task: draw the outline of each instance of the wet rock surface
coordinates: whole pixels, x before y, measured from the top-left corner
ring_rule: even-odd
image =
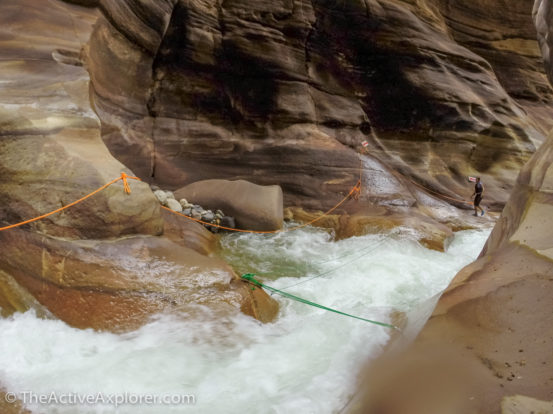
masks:
[[[33,308],[42,316],[54,316],[76,327],[120,331],[137,328],[157,312],[172,312],[183,315],[193,304],[204,304],[220,314],[242,311],[250,315],[270,320],[277,312],[276,301],[261,298],[263,291],[251,292],[224,262],[208,256],[213,252],[213,242],[200,225],[167,224],[167,235],[162,236],[165,224],[158,200],[146,183],[129,179],[131,194],[126,194],[121,180],[75,206],[42,220],[0,233],[0,305],[3,316]],[[71,5],[56,1],[46,3],[29,0],[2,2],[0,17],[0,64],[3,74],[0,90],[0,227],[26,220],[68,205],[125,173],[135,175],[111,154],[102,140],[102,124],[90,106],[89,76],[83,65],[83,51],[99,13],[97,9]],[[258,304],[268,309],[255,309]]]
[[[532,1],[377,1],[296,0],[271,2],[165,0],[160,2],[101,0],[103,13],[87,46],[86,61],[91,76],[94,106],[102,122],[103,139],[114,154],[139,174],[172,189],[204,179],[244,179],[260,184],[281,184],[285,205],[322,210],[329,208],[355,184],[360,171],[358,153],[362,140],[369,141],[363,163],[380,163],[384,180],[393,181],[399,175],[445,195],[464,199],[466,175],[481,175],[487,184],[487,199],[498,210],[504,205],[519,170],[542,141],[551,124],[551,90],[546,79],[531,17]],[[394,192],[379,181],[367,185],[361,199],[385,203]],[[398,199],[405,204],[410,202],[410,191],[400,191]]]
[[[553,333],[550,325],[553,312],[553,197],[553,133],[521,170],[511,195],[478,260],[460,271],[439,300],[431,317],[414,342],[408,345],[406,351],[398,353],[406,339],[396,337],[386,356],[372,367],[359,398],[354,399],[346,411],[352,413],[422,413],[433,412],[468,413],[527,413],[550,412],[553,398],[553,380],[551,368],[553,364]],[[533,14],[548,75],[551,80],[551,18],[553,6],[548,0],[536,0]]]
[[[49,238],[20,230],[0,233],[0,240],[4,247],[0,262],[0,266],[55,316],[76,327],[102,330],[123,331],[137,328],[149,320],[150,316],[157,313],[170,312],[178,315],[193,311],[195,305],[204,305],[220,314],[242,311],[253,316],[260,314],[268,318],[263,321],[274,318],[278,309],[275,302],[268,298],[263,304],[270,307],[266,310],[251,308],[259,301],[252,304],[251,294],[261,297],[266,294],[261,290],[252,293],[244,283],[240,282],[230,267],[221,260],[206,256],[163,237],[137,236],[109,241],[98,240],[76,241],[71,242]]]
[[[349,412],[409,414],[428,412],[440,412],[446,408],[453,413],[500,413],[504,397],[520,394],[546,401],[553,401],[553,378],[550,373],[553,362],[553,332],[551,328],[551,316],[553,312],[553,197],[553,133],[521,171],[514,190],[479,259],[459,272],[440,299],[431,317],[414,342],[399,356],[392,351],[381,366],[371,371],[364,402],[353,404]],[[436,380],[441,388],[436,389]]]

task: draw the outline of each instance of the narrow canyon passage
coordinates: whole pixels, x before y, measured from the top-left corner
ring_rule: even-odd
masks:
[[[31,312],[0,320],[0,382],[10,390],[32,390],[36,393],[65,392],[116,394],[122,393],[171,395],[190,394],[195,396],[195,405],[140,406],[140,413],[180,412],[223,413],[334,413],[341,409],[355,391],[357,375],[367,360],[379,354],[389,338],[390,330],[276,297],[282,309],[275,323],[263,324],[241,314],[216,320],[207,308],[199,309],[187,318],[160,315],[138,330],[121,335],[74,329],[60,321],[39,319]],[[335,242],[325,230],[308,228],[299,231],[271,236],[243,235],[234,234],[223,236],[221,254],[239,271],[255,271],[268,284],[281,289],[325,272],[330,274],[287,289],[292,293],[347,312],[369,318],[387,320],[391,309],[410,312],[445,288],[456,272],[476,258],[489,234],[489,229],[458,232],[446,253],[425,249],[406,233],[395,232],[390,234],[356,237]],[[116,413],[112,405],[41,406],[30,404],[29,408],[45,413]],[[118,413],[136,413],[136,406],[118,406]],[[332,270],[350,261],[336,272]]]

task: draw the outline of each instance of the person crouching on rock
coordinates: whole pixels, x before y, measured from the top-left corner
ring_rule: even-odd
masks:
[[[475,190],[471,197],[471,198],[474,197],[474,216],[478,216],[478,208],[481,212],[482,217],[484,213],[484,209],[480,207],[480,203],[483,197],[483,194],[484,188],[481,182],[480,181],[480,177],[476,178]]]

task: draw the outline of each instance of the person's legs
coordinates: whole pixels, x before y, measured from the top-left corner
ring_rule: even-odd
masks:
[[[477,194],[475,197],[474,202],[474,215],[477,216],[478,216],[478,211],[479,209],[482,213],[483,211],[483,210],[480,206],[481,196]]]

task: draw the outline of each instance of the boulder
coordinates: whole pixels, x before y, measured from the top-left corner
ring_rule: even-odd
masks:
[[[202,215],[202,219],[203,221],[212,222],[215,218],[215,214],[211,211],[207,211]]]
[[[56,317],[75,327],[120,332],[136,329],[148,321],[151,316],[160,313],[171,313],[177,316],[193,312],[196,305],[204,305],[220,316],[231,314],[241,311],[255,317],[263,317],[265,322],[274,319],[279,305],[260,289],[252,292],[249,286],[241,281],[228,265],[221,260],[206,256],[163,237],[145,236],[134,236],[113,240],[66,241],[16,229],[0,233],[3,250],[0,260],[0,267]],[[267,308],[256,309],[258,305]]]
[[[178,198],[183,197],[210,209],[221,209],[235,218],[236,226],[241,229],[257,230],[261,231],[281,229],[283,224],[283,197],[281,188],[277,186],[261,186],[242,180],[231,181],[223,180],[206,180],[197,182],[181,188],[175,192]]]

